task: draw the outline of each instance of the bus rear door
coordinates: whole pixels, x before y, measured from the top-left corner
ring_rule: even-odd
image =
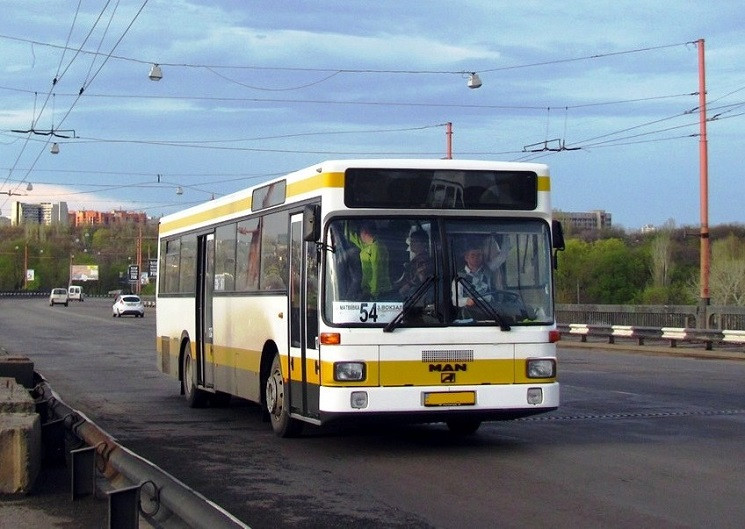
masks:
[[[213,302],[214,280],[214,234],[208,234],[199,237],[198,242],[197,296],[196,302],[197,362],[199,369],[199,383],[205,387],[214,388],[215,376],[215,359],[213,343]]]

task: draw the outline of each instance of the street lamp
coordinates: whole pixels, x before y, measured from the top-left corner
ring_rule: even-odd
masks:
[[[476,89],[482,86],[482,82],[479,76],[476,72],[473,72],[469,74],[467,82],[467,86],[472,89]]]
[[[150,80],[155,81],[159,81],[161,80],[163,76],[161,67],[157,64],[153,64],[151,67],[150,71],[148,76]]]

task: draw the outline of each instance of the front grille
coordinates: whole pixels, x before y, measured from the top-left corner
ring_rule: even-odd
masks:
[[[451,350],[426,350],[422,351],[422,362],[426,363],[441,362],[473,362],[474,353],[473,350],[465,350],[453,349]]]

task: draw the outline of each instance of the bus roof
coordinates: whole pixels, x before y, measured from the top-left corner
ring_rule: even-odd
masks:
[[[373,168],[476,170],[529,171],[535,172],[539,176],[548,177],[549,171],[547,164],[535,163],[448,159],[412,159],[351,159],[329,160],[277,177],[238,191],[162,217],[160,221],[161,234],[179,231],[184,228],[191,228],[218,218],[227,218],[240,215],[251,210],[253,193],[256,189],[271,185],[271,183],[286,181],[288,197],[306,193],[311,190],[336,187],[343,187],[343,175],[348,168]]]

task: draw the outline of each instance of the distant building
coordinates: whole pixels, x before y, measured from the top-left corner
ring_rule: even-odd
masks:
[[[657,229],[654,225],[650,224],[646,224],[642,226],[640,231],[645,234],[655,232]]]
[[[67,202],[31,204],[13,201],[11,207],[11,212],[10,219],[11,225],[37,224],[48,225],[67,225],[69,221],[68,216]]]
[[[612,224],[611,214],[602,210],[595,210],[588,212],[566,212],[558,210],[553,210],[553,218],[560,221],[565,228],[569,228],[573,231],[596,230],[610,228]]]
[[[108,212],[102,212],[90,210],[75,211],[70,213],[70,224],[74,226],[93,225],[101,225],[105,226],[120,225],[129,223],[140,224],[146,224],[147,220],[146,214],[142,212],[131,212],[119,210]]]

